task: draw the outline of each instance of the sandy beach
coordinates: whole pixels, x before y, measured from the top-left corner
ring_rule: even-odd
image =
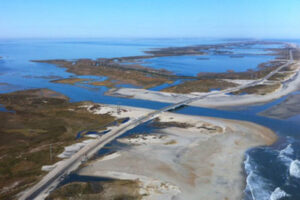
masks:
[[[270,145],[277,139],[276,135],[270,130],[261,126],[252,123],[246,122],[203,117],[182,115],[167,112],[160,115],[158,122],[165,125],[171,123],[170,127],[165,127],[147,135],[142,135],[138,133],[130,137],[118,139],[118,141],[129,145],[130,147],[105,156],[90,163],[79,171],[79,175],[97,176],[125,180],[136,180],[139,184],[139,191],[143,199],[160,199],[164,200],[171,199],[198,199],[241,199],[245,181],[243,174],[243,163],[245,151],[252,147],[263,145]],[[126,107],[122,108],[123,111],[118,116],[130,115],[129,112],[143,113],[151,110]],[[90,110],[91,112],[98,113],[106,111],[116,114],[113,108],[103,106],[99,109]],[[184,128],[180,127],[183,123],[186,127]],[[86,109],[91,109],[88,105]],[[177,127],[175,123],[180,123]]]

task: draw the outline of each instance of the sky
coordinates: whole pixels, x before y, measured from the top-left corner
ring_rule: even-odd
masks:
[[[0,0],[0,38],[102,38],[106,37],[129,38],[141,37],[144,38],[164,38],[168,37],[187,38],[203,37],[210,38],[300,38],[300,0]]]

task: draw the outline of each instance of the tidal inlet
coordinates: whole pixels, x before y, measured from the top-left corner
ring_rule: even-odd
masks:
[[[43,2],[33,0],[28,2],[16,1],[2,2],[0,16],[0,81],[0,199],[7,200],[255,200],[300,200],[300,48],[299,3],[279,1],[252,1],[247,3],[235,0],[223,1],[135,1],[127,2],[116,0],[112,2],[88,0],[84,2],[59,1]]]

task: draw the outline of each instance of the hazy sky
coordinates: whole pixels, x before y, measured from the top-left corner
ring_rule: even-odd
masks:
[[[300,0],[80,0],[0,0],[0,38],[13,37],[244,37],[267,38],[300,38]]]

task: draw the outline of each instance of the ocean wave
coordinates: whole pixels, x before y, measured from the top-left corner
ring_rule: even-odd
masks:
[[[294,160],[290,157],[294,154],[294,149],[293,149],[291,144],[290,144],[285,147],[287,148],[282,149],[279,153],[278,158],[282,161],[283,161],[286,166],[290,166],[290,163]]]
[[[280,151],[280,155],[285,155],[290,156],[294,154],[294,149],[292,148],[292,144],[288,144],[287,147]]]
[[[270,198],[271,192],[269,189],[269,185],[266,180],[262,177],[256,174],[254,168],[255,168],[255,164],[251,159],[249,155],[246,155],[246,159],[244,162],[245,170],[248,175],[246,179],[246,183],[247,183],[245,191],[246,195],[248,195],[249,196],[245,198],[247,199],[256,200],[269,200]]]
[[[297,177],[295,178],[300,178],[300,162],[299,160],[295,160],[291,162],[289,169],[290,176]]]
[[[264,179],[253,172],[251,172],[248,176],[246,180],[247,183],[246,190],[247,193],[250,194],[252,200],[269,200],[270,194],[271,193],[269,189],[268,190],[268,185],[266,181]]]
[[[283,149],[279,150],[269,149],[263,149],[263,152],[266,153],[267,158],[274,160],[272,161],[262,161],[262,164],[260,159],[254,156],[261,156],[261,151],[255,151],[250,153],[252,154],[247,153],[245,154],[244,168],[247,175],[246,180],[246,187],[244,193],[244,200],[279,200],[284,199],[288,197],[293,197],[295,194],[289,190],[285,189],[290,188],[291,181],[290,177],[300,178],[300,160],[295,159],[297,152],[297,147],[295,143],[291,143],[286,145]],[[278,178],[273,178],[267,168],[266,168],[269,164],[272,170],[278,170],[278,176],[275,172],[274,176]],[[271,167],[272,163],[278,165],[277,169]],[[265,162],[266,166],[262,165]]]
[[[283,198],[283,197],[287,197],[289,196],[286,192],[281,189],[282,188],[277,187],[272,193],[270,197],[270,200],[279,200]]]

